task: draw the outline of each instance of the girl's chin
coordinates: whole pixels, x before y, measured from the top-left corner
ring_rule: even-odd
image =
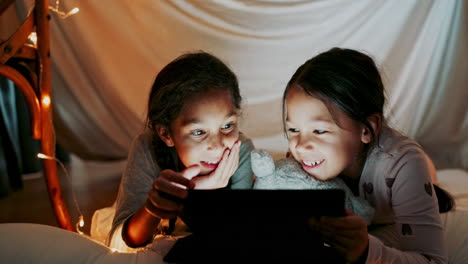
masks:
[[[331,178],[329,176],[323,175],[319,173],[315,170],[313,171],[305,169],[304,169],[310,177],[314,178],[315,180],[322,181],[330,180]]]

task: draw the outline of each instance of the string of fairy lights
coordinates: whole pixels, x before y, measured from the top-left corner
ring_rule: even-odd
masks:
[[[56,0],[55,3],[55,7],[53,6],[49,6],[49,10],[50,10],[56,13],[60,18],[64,19],[70,16],[79,12],[79,8],[77,7],[74,8],[67,12],[61,11],[59,7],[60,7],[60,0]]]
[[[78,202],[76,198],[75,193],[73,190],[72,180],[69,174],[67,169],[61,161],[55,157],[47,155],[43,153],[37,153],[37,157],[41,159],[54,160],[60,165],[63,170],[66,177],[71,190],[71,195],[76,209],[79,215],[78,220],[75,226],[76,230],[79,234],[85,234],[80,230],[85,224],[83,214],[81,210]],[[55,0],[55,6],[49,6],[49,10],[57,14],[60,19],[65,19],[79,12],[79,8],[76,7],[67,12],[60,10],[60,0]],[[37,45],[37,36],[36,32],[32,32],[28,38],[34,45]],[[45,104],[48,105],[50,104],[50,96],[42,99],[46,100]]]
[[[60,10],[60,0],[56,0],[55,2],[55,6],[53,6],[49,5],[48,9],[57,14],[58,17],[62,19],[65,19],[79,12],[81,10],[77,7],[75,7],[70,10],[67,12]],[[37,45],[37,35],[35,31],[33,31],[29,36],[28,38],[31,43],[35,46]]]
[[[72,180],[68,172],[68,171],[64,165],[60,160],[55,157],[43,154],[44,153],[39,153],[38,152],[37,157],[41,159],[53,160],[57,162],[61,167],[63,170],[66,177],[71,190],[71,195],[76,209],[79,215],[78,220],[75,226],[76,229],[79,234],[85,234],[79,229],[85,226],[83,225],[85,224],[83,214],[81,210],[78,202],[74,193],[73,188]]]

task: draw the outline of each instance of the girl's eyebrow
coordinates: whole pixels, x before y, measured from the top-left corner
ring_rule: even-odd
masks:
[[[314,122],[329,123],[334,123],[334,121],[327,118],[316,118],[318,119],[313,119],[310,121]]]
[[[182,125],[185,126],[191,124],[197,124],[201,123],[201,120],[199,118],[193,117],[195,118],[191,118],[185,119],[183,120]],[[225,116],[225,119],[232,118],[230,117],[237,116],[237,114],[234,110],[233,112],[229,113]]]
[[[233,116],[237,116],[237,113],[234,111],[230,113],[225,116],[226,120],[227,119]]]
[[[190,118],[188,119],[184,119],[182,123],[183,127],[184,126],[191,124],[195,124],[202,123],[200,122],[202,121],[197,118]]]
[[[314,117],[309,119],[308,121],[311,122],[318,122],[329,123],[334,123],[332,124],[336,123],[332,120],[323,116],[317,116],[319,117]],[[287,117],[286,122],[291,122]]]

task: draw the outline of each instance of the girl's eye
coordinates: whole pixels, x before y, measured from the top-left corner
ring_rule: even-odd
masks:
[[[324,134],[328,131],[322,130],[314,130],[314,133],[319,135]]]
[[[205,131],[201,130],[196,130],[189,132],[192,134],[190,135],[197,136],[201,136],[205,134]]]
[[[233,129],[235,125],[234,123],[230,123],[223,125],[222,128],[223,131],[229,131]]]
[[[288,132],[292,133],[296,133],[299,132],[299,129],[294,128],[290,128],[289,127]]]

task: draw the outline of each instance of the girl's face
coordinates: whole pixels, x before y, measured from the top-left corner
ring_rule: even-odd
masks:
[[[366,128],[348,117],[345,113],[340,110],[336,109],[335,122],[330,112],[325,104],[320,100],[307,94],[301,89],[294,87],[288,92],[286,99],[286,126],[289,139],[289,150],[294,157],[302,166],[305,171],[315,178],[322,181],[332,179],[340,174],[355,179],[359,178],[362,168],[359,157],[364,143],[368,143],[370,139]]]
[[[231,148],[239,137],[238,122],[238,117],[239,113],[233,104],[230,93],[225,90],[207,92],[206,94],[192,97],[186,102],[181,112],[178,116],[171,124],[172,133],[168,133],[166,137],[162,136],[163,141],[170,147],[174,147],[182,164],[186,167],[197,164],[201,167],[200,175],[205,175],[210,173],[216,169],[226,149]]]

